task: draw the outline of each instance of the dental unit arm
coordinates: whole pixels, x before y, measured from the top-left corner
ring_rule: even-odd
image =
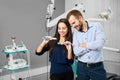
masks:
[[[54,27],[57,23],[60,18],[65,18],[68,12],[74,9],[78,10],[82,10],[83,12],[83,6],[84,5],[80,4],[76,6],[64,13],[52,20],[51,21],[48,17],[47,20],[47,28]],[[54,10],[52,9],[54,8],[48,8],[51,9],[47,11],[51,11],[53,15]],[[50,14],[51,14],[51,13],[50,12]],[[52,18],[52,15],[51,16]]]

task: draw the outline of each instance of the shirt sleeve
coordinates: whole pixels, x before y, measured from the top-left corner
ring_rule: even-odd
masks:
[[[41,56],[39,55],[43,55],[46,51],[48,51],[50,47],[49,48],[49,44],[50,43],[46,44],[43,48],[41,52],[39,52],[35,51],[35,54]]]
[[[72,59],[68,59],[68,64],[71,65],[73,64],[74,60]]]
[[[101,49],[103,46],[105,42],[105,36],[103,27],[99,24],[98,24],[96,28],[95,35],[94,33],[95,39],[95,40],[87,43],[87,49],[92,50],[101,50]]]
[[[74,33],[73,38],[73,49],[75,56],[79,56],[84,54],[89,51],[89,49],[80,47],[80,43],[78,39],[80,39],[76,37],[78,36],[77,33]]]

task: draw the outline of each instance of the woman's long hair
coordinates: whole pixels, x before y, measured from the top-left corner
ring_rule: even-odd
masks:
[[[61,22],[65,24],[67,27],[68,31],[65,37],[65,41],[70,41],[72,44],[72,34],[71,27],[67,19],[65,18],[63,18],[59,20],[56,26],[56,31],[54,37],[58,38],[56,39],[58,40],[51,40],[50,43],[50,47],[51,47],[49,51],[50,51],[50,56],[52,52],[52,51],[58,42],[59,42],[60,38],[60,34],[58,32],[58,26],[60,22],[61,24]]]

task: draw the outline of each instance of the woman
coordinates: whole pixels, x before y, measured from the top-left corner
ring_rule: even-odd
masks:
[[[56,39],[57,40],[52,40],[52,37],[50,36],[48,36],[46,40],[45,38],[42,42],[38,47],[36,51],[37,56],[38,55],[41,55],[47,51],[49,51],[49,59],[50,57],[49,61],[51,62],[50,75],[50,80],[73,80],[74,77],[71,65],[73,62],[73,52],[71,42],[72,44],[72,34],[70,25],[68,21],[66,20],[68,19],[66,19],[62,18],[64,19],[60,19],[57,24],[56,31],[54,36]]]

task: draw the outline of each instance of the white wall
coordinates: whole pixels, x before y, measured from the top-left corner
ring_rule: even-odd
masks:
[[[83,4],[85,11],[86,12],[82,15],[84,15],[85,19],[92,18],[99,18],[99,14],[102,12],[106,11],[106,9],[110,8],[112,12],[111,19],[107,21],[103,22],[102,23],[104,27],[106,35],[106,40],[107,38],[105,46],[114,48],[119,49],[120,49],[120,34],[119,36],[120,32],[119,33],[120,27],[119,28],[120,23],[120,13],[119,9],[120,5],[119,6],[120,0],[66,0],[65,3],[65,9],[66,11],[73,7],[74,7],[75,4]],[[105,61],[105,67],[107,71],[108,72],[112,73],[116,73],[120,75],[120,53],[113,52],[105,50],[104,51],[104,56],[103,54]]]
[[[38,45],[41,43],[42,39],[43,36],[48,35],[48,34],[45,27],[46,27],[46,17],[47,7],[50,2],[50,0],[0,0],[0,50],[4,50],[6,45],[10,45],[12,44],[11,40],[11,36],[16,36],[16,42],[19,43],[22,41],[23,41],[25,45],[26,45],[30,52],[31,62],[31,67],[32,69],[47,66],[48,64],[48,60],[49,60],[47,55],[45,54],[41,56],[39,56],[35,55],[35,51]],[[55,5],[56,9],[54,13],[53,18],[54,18],[59,15],[65,11],[65,1],[63,0],[55,0]],[[0,52],[0,68],[7,64],[8,58],[7,60],[6,55]],[[54,34],[54,30],[55,29],[51,30],[51,34],[50,35]],[[6,74],[5,72],[4,75]]]

